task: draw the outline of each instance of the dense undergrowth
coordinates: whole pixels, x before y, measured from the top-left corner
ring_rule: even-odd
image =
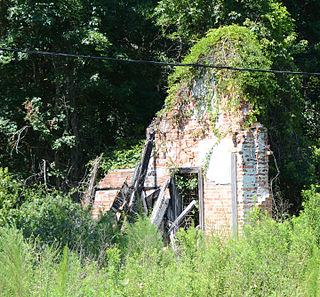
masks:
[[[98,221],[91,220],[89,211],[60,193],[33,189],[33,199],[26,200],[19,205],[0,229],[0,296],[241,296],[319,296],[320,268],[320,195],[317,187],[302,192],[305,200],[304,208],[299,217],[288,218],[282,222],[277,222],[260,213],[258,209],[253,210],[243,231],[238,238],[228,238],[214,234],[206,237],[192,227],[187,231],[181,230],[177,236],[178,249],[174,252],[147,218],[138,217],[135,224],[127,225],[124,234],[112,227],[112,217],[107,214]],[[11,188],[12,195],[20,191],[15,192]]]

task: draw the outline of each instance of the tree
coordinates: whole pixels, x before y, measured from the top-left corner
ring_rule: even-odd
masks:
[[[154,113],[161,105],[162,93],[155,90],[161,89],[161,69],[142,66],[78,59],[21,54],[1,53],[0,58],[0,70],[2,74],[0,85],[0,98],[3,107],[0,112],[0,136],[2,141],[0,147],[0,160],[16,172],[22,172],[24,177],[33,176],[32,181],[46,180],[63,189],[76,185],[81,179],[84,173],[84,165],[93,157],[125,137],[140,138]],[[157,31],[149,17],[149,12],[153,7],[153,1],[93,1],[81,0],[35,1],[13,0],[0,3],[1,22],[0,44],[5,47],[101,56],[140,58],[149,58],[158,54],[158,42],[154,40]],[[49,178],[54,175],[54,180]]]

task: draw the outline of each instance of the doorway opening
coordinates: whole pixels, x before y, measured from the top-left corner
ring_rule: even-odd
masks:
[[[185,211],[193,204],[195,205],[185,216],[182,222],[176,227],[187,229],[191,226],[192,222],[197,229],[203,230],[203,184],[202,173],[201,168],[195,167],[190,168],[180,168],[177,170],[172,171],[173,178],[170,187],[170,195],[171,197],[170,202],[171,216],[171,220],[174,221]]]

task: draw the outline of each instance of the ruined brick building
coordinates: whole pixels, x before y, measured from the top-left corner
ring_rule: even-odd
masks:
[[[250,104],[242,101],[237,108],[226,108],[232,96],[228,94],[220,96],[219,104],[214,106],[215,92],[208,92],[208,80],[200,79],[188,87],[176,92],[172,107],[155,118],[151,126],[147,129],[147,134],[154,133],[154,146],[143,187],[144,198],[150,196],[161,187],[169,176],[190,174],[197,178],[197,184],[196,197],[198,204],[195,220],[201,229],[208,233],[212,231],[237,231],[243,224],[247,213],[255,204],[271,212],[272,207],[268,181],[268,157],[270,153],[267,142],[267,131],[259,122],[252,123],[248,126],[244,124],[247,115],[250,111]],[[111,208],[115,198],[125,180],[129,183],[134,173],[134,169],[122,169],[107,174],[103,180],[98,184],[93,205],[93,213],[96,217],[99,211],[105,211]],[[187,205],[185,201],[169,203],[167,216],[176,218]],[[208,99],[204,102],[199,99],[205,92]],[[169,196],[173,189],[169,187],[165,194]],[[215,117],[211,116],[215,109]],[[215,85],[211,79],[210,84]]]
[[[123,169],[108,173],[97,186],[93,206],[93,215],[97,216],[99,211],[114,210],[118,219],[123,210],[128,218],[133,215],[139,208],[150,216],[151,221],[168,232],[184,224],[191,218],[197,226],[207,233],[220,231],[236,233],[243,225],[249,212],[255,205],[271,213],[272,203],[268,180],[268,158],[271,153],[268,144],[266,128],[255,120],[253,102],[257,105],[264,95],[256,76],[244,75],[224,69],[216,70],[205,68],[184,67],[176,69],[170,79],[171,87],[163,109],[156,116],[147,130],[147,139],[142,159],[135,169]],[[184,59],[188,63],[211,63],[225,65],[248,65],[258,68],[268,64],[260,48],[259,43],[246,27],[230,27],[212,30],[191,49],[190,54]],[[259,94],[259,100],[256,100],[255,94]],[[137,207],[139,198],[142,203]]]

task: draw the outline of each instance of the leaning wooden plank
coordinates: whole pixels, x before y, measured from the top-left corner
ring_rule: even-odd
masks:
[[[134,188],[130,198],[129,208],[133,208],[135,203],[136,203],[138,197],[141,197],[141,195],[145,179],[147,172],[148,167],[150,158],[151,158],[151,154],[153,146],[153,141],[149,140],[146,145],[143,154],[141,162],[140,169],[138,172],[137,177],[134,184]]]
[[[147,173],[149,163],[151,156],[152,151],[154,144],[153,140],[148,140],[143,155],[141,163],[141,167],[138,186],[138,191],[141,190],[142,192],[142,188],[144,183],[145,177]]]
[[[155,205],[155,206],[151,215],[150,220],[153,224],[155,224],[157,228],[159,228],[163,219],[163,217],[165,213],[169,203],[170,197],[166,197],[165,192],[166,194],[166,190],[169,185],[171,179],[169,176],[165,182],[162,187],[160,191],[160,193]]]
[[[141,168],[141,162],[139,162],[135,168],[134,174],[132,179],[131,182],[130,189],[127,194],[126,197],[126,201],[127,199],[130,208],[133,203],[134,198],[136,189],[137,187],[139,177]]]
[[[128,200],[128,204],[131,205],[133,200],[134,192],[137,187],[139,177],[141,168],[141,161],[136,165],[133,177],[131,181],[130,188],[126,196],[126,200]]]
[[[183,211],[176,219],[172,224],[169,229],[168,232],[169,233],[176,229],[181,223],[189,212],[194,208],[197,203],[196,200],[193,200]]]
[[[115,212],[116,212],[120,209],[124,202],[124,201],[128,200],[126,198],[130,190],[130,189],[126,181],[125,181],[116,196],[111,207],[111,209]]]
[[[140,161],[136,166],[134,172],[131,182],[130,187],[132,187],[133,188],[140,173],[141,163]]]

